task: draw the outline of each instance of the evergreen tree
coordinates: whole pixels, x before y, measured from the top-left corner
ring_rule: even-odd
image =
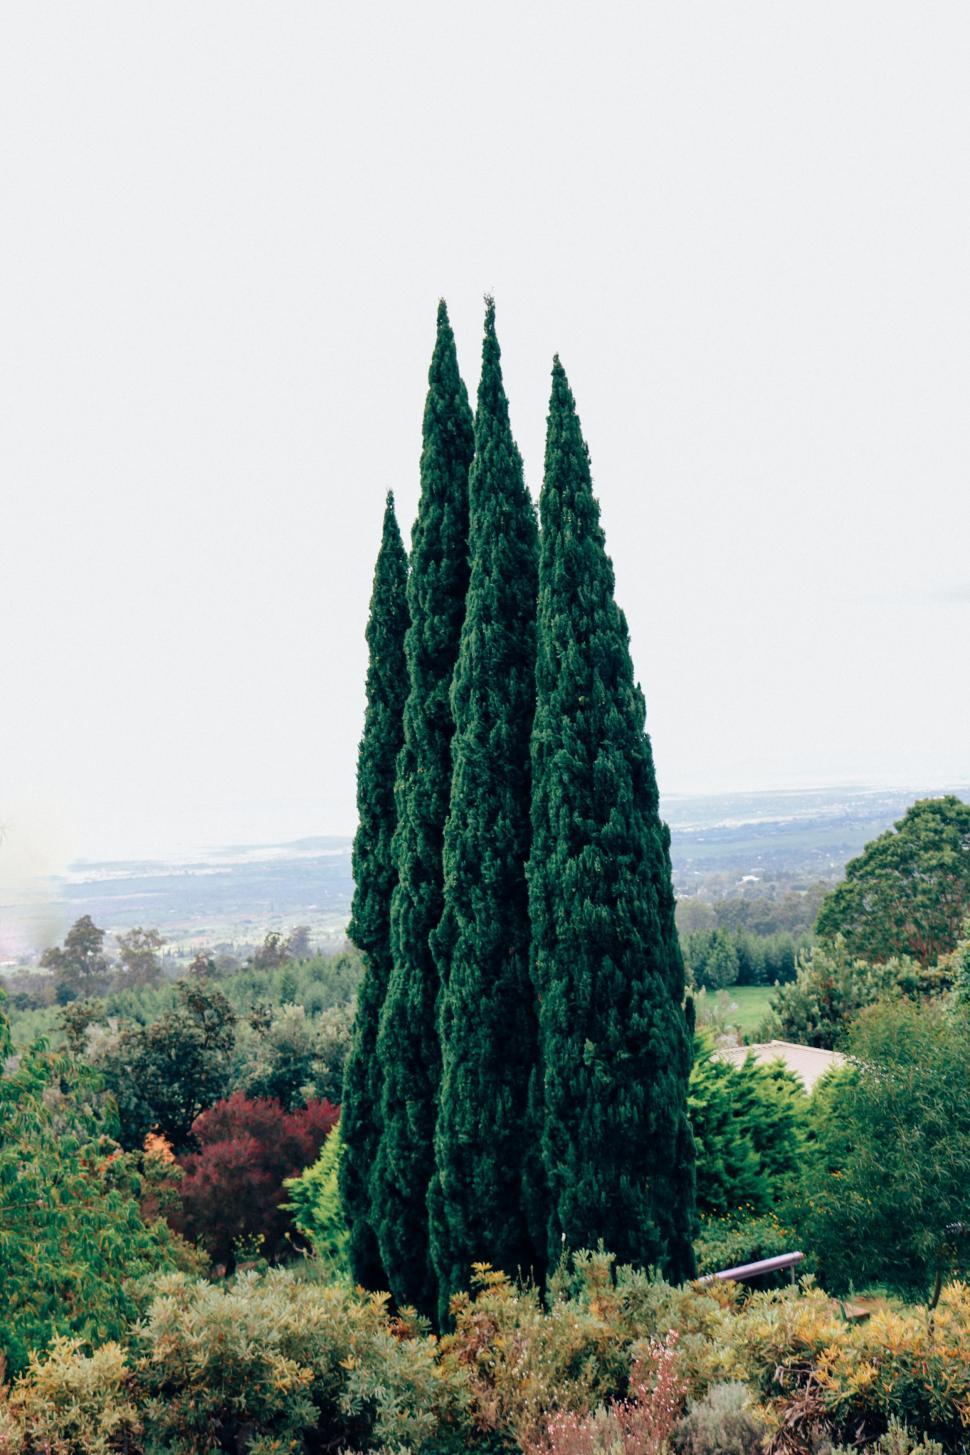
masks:
[[[431,940],[442,984],[439,1022],[442,1056],[441,1096],[434,1143],[436,1168],[430,1194],[431,1255],[439,1287],[439,1318],[446,1319],[449,1294],[467,1285],[472,1261],[487,1260],[511,1273],[535,1269],[523,1208],[523,1165],[526,1154],[528,1083],[536,1054],[536,1024],[529,970],[529,922],[525,870],[530,838],[530,743],[535,691],[535,626],[538,545],[535,512],[523,479],[522,462],[511,432],[494,322],[494,304],[488,299],[469,494],[470,582],[452,693],[455,722],[452,789],[443,852],[445,879],[443,918]]]
[[[407,625],[407,561],[394,510],[393,496],[388,492],[381,545],[376,564],[366,635],[369,649],[365,722],[358,757],[357,796],[359,823],[353,847],[354,896],[348,935],[363,953],[366,967],[359,993],[356,1020],[346,1066],[342,1110],[342,1138],[345,1149],[340,1168],[341,1195],[349,1232],[349,1255],[355,1279],[372,1288],[387,1286],[374,1229],[370,1180],[380,1135],[382,1078],[376,1047],[379,1018],[390,975],[390,905],[396,870],[391,843],[395,824],[394,787],[396,761],[403,737],[403,711],[407,685],[404,646]]]
[[[693,1274],[694,1153],[686,1106],[691,1047],[683,1005],[684,971],[675,928],[668,831],[661,822],[651,746],[644,729],[645,704],[633,673],[626,622],[614,599],[614,579],[592,489],[589,459],[566,374],[555,359],[540,510],[542,536],[539,579],[536,713],[533,740],[533,840],[529,871],[533,976],[538,994],[541,1076],[534,1080],[536,1124],[541,1122],[549,1257],[602,1242],[623,1262],[657,1266],[672,1280]]]
[[[442,839],[450,789],[453,725],[449,693],[464,615],[468,578],[468,474],[473,452],[473,421],[466,390],[459,373],[453,334],[443,300],[438,307],[437,331],[424,414],[420,502],[413,532],[408,597],[411,623],[406,641],[409,690],[404,712],[404,740],[397,767],[397,829],[393,846],[398,874],[391,905],[392,973],[377,1048],[384,1069],[383,1133],[371,1183],[382,1258],[395,1299],[431,1314],[436,1303],[428,1252],[427,1191],[433,1168],[433,1135],[440,1069],[436,1022],[438,976],[428,941],[440,918],[442,905]]]

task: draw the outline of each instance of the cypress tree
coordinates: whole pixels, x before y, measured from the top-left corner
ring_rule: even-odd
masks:
[[[469,481],[470,582],[452,693],[455,728],[452,789],[444,842],[445,895],[442,921],[432,940],[442,984],[439,1024],[442,1054],[441,1094],[435,1137],[435,1177],[430,1191],[431,1253],[439,1289],[439,1319],[445,1321],[450,1293],[467,1285],[471,1262],[485,1259],[511,1273],[535,1268],[523,1207],[523,1165],[526,1154],[528,1083],[536,1052],[536,1025],[529,971],[529,922],[525,870],[530,838],[530,739],[534,704],[535,635],[538,547],[535,511],[524,482],[521,458],[511,433],[492,304],[488,299],[475,428],[475,454]]]
[[[395,822],[394,789],[396,760],[403,736],[403,713],[407,682],[404,647],[407,624],[407,561],[394,510],[393,495],[388,493],[366,632],[369,653],[364,730],[359,749],[357,784],[358,827],[353,846],[354,895],[348,935],[364,955],[365,969],[345,1072],[341,1125],[344,1148],[340,1172],[341,1197],[349,1233],[349,1253],[354,1276],[368,1287],[386,1287],[372,1216],[370,1174],[380,1135],[382,1075],[375,1049],[379,1016],[386,993],[391,965],[389,910],[396,869],[391,845]]]
[[[541,1067],[534,1114],[541,1123],[549,1256],[602,1243],[623,1262],[656,1266],[675,1281],[693,1275],[693,1143],[685,1108],[692,1047],[683,1003],[684,971],[675,928],[668,831],[662,822],[643,697],[634,677],[625,618],[614,600],[614,578],[592,489],[589,459],[566,374],[555,359],[540,510],[542,536],[539,580],[536,714],[533,738],[533,840],[529,871],[533,976],[538,994]]]
[[[450,690],[464,613],[468,579],[468,474],[473,451],[473,422],[467,392],[459,373],[453,334],[443,300],[438,307],[437,334],[424,413],[420,501],[413,533],[408,595],[411,622],[406,641],[409,690],[404,712],[404,740],[397,767],[397,827],[394,850],[399,875],[391,903],[392,974],[379,1034],[378,1053],[384,1068],[383,1132],[372,1181],[372,1195],[378,1218],[378,1237],[391,1288],[397,1301],[431,1314],[436,1304],[428,1251],[427,1192],[433,1168],[433,1135],[440,1069],[436,1021],[438,978],[428,940],[440,918],[442,905],[442,839],[450,789],[453,725]]]

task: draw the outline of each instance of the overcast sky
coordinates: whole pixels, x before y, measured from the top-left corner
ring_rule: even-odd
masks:
[[[648,710],[662,792],[850,781],[931,784],[970,779],[970,407],[970,8],[958,3],[489,3],[72,3],[10,0],[0,11],[0,268],[0,573],[0,809],[7,860],[56,866],[63,858],[353,831],[355,754],[363,712],[364,625],[385,490],[395,489],[406,535],[416,507],[421,413],[439,293],[448,298],[470,393],[477,383],[483,292],[494,290],[512,417],[532,490],[538,491],[551,356],[560,351],[577,397]]]

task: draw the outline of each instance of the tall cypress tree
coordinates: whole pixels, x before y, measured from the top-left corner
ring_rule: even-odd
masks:
[[[535,511],[524,482],[521,458],[511,433],[492,304],[488,299],[469,491],[470,582],[452,693],[455,722],[451,800],[444,841],[445,896],[442,923],[431,939],[442,980],[439,1024],[442,1053],[442,1083],[435,1139],[436,1172],[430,1195],[431,1255],[439,1286],[439,1317],[446,1318],[449,1294],[467,1284],[471,1262],[485,1259],[511,1273],[535,1267],[523,1209],[523,1163],[527,1151],[527,1085],[536,1054],[536,1024],[529,970],[529,922],[525,869],[530,837],[530,739],[534,706],[535,632],[538,544]]]
[[[358,827],[353,847],[354,894],[348,935],[363,953],[365,964],[353,1034],[345,1070],[341,1125],[344,1147],[340,1175],[342,1201],[349,1232],[349,1253],[355,1278],[371,1288],[386,1286],[374,1229],[370,1177],[380,1133],[382,1077],[376,1050],[378,1024],[391,970],[390,903],[397,872],[391,845],[395,822],[394,786],[397,756],[403,739],[403,714],[407,685],[404,645],[407,626],[407,561],[394,510],[393,494],[388,493],[366,632],[369,653],[364,730],[359,749],[357,785]]]
[[[625,619],[615,602],[613,573],[592,488],[589,459],[566,375],[557,357],[554,366],[540,513],[542,534],[539,585],[536,717],[533,738],[533,840],[529,871],[533,975],[540,1004],[541,1105],[537,1105],[547,1194],[549,1257],[602,1242],[622,1261],[657,1266],[675,1281],[693,1274],[693,1143],[685,1108],[692,1046],[683,1005],[684,972],[675,928],[668,831],[662,821],[642,693],[635,681]]]
[[[413,533],[408,595],[411,622],[406,641],[409,691],[404,713],[404,740],[397,768],[397,827],[394,850],[399,876],[391,904],[392,972],[378,1040],[378,1053],[384,1068],[383,1133],[371,1183],[381,1252],[395,1298],[430,1315],[436,1298],[428,1252],[427,1191],[433,1168],[433,1136],[440,1070],[436,1010],[439,983],[428,940],[440,918],[442,906],[442,839],[450,792],[453,722],[449,693],[464,615],[468,578],[468,476],[473,450],[473,421],[466,390],[459,373],[453,334],[443,300],[438,307],[437,334],[424,413],[420,501]]]

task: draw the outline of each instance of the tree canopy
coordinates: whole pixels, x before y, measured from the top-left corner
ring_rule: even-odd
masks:
[[[951,795],[917,801],[893,827],[867,845],[861,855],[847,863],[844,880],[822,901],[816,926],[817,934],[825,939],[841,934],[850,953],[877,964],[897,955],[909,955],[926,967],[954,949],[960,938],[962,923],[970,911],[970,805]]]

